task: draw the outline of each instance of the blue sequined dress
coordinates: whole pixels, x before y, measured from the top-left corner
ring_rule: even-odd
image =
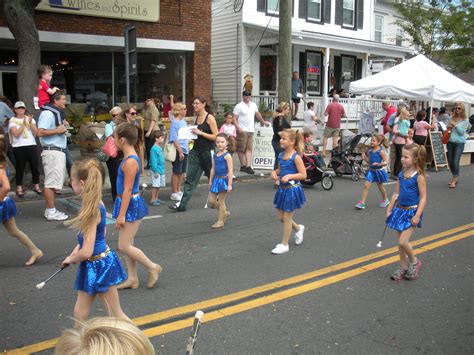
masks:
[[[384,183],[388,182],[388,174],[382,166],[373,166],[374,163],[382,163],[383,161],[381,154],[381,150],[379,149],[374,153],[371,149],[369,152],[369,164],[370,166],[367,172],[365,177],[366,181],[378,183]]]
[[[17,211],[16,206],[14,200],[7,196],[2,200],[4,201],[0,201],[0,221],[5,222],[16,216]],[[6,172],[7,177],[11,176],[10,175],[10,172],[8,168],[7,167]]]
[[[76,279],[74,287],[75,290],[82,291],[92,295],[108,291],[109,286],[118,285],[127,279],[127,275],[119,259],[113,250],[109,249],[105,240],[106,212],[105,208],[101,203],[99,207],[101,215],[100,223],[97,225],[93,256],[86,261],[82,261],[79,265]],[[79,244],[82,249],[83,241],[83,237],[82,233],[78,233],[77,238]]]
[[[230,154],[227,152],[218,157],[215,153],[213,157],[214,161],[214,175],[212,183],[210,188],[210,192],[213,193],[227,192],[228,188],[228,168],[226,159],[225,157]]]
[[[398,200],[389,217],[387,217],[386,222],[387,226],[393,229],[401,232],[410,228],[413,226],[411,220],[416,213],[419,202],[419,194],[417,178],[418,178],[418,173],[414,174],[408,178],[405,178],[403,171],[399,173],[398,178],[400,187]],[[422,226],[423,215],[421,215],[417,228]]]
[[[138,157],[134,155],[131,155],[123,159],[119,167],[117,177],[117,182],[116,186],[117,190],[117,196],[115,200],[114,205],[112,216],[115,220],[119,216],[122,200],[122,196],[124,189],[124,174],[122,168],[127,159],[134,159],[138,165],[138,169],[134,181],[132,191],[132,195],[126,212],[125,219],[126,222],[132,222],[139,220],[148,215],[148,208],[143,198],[139,193],[139,182],[141,169],[141,165],[140,161]]]
[[[287,212],[291,212],[296,209],[301,207],[306,201],[303,189],[299,181],[292,185],[289,183],[282,183],[280,180],[280,184],[276,192],[274,199],[274,203],[277,209]],[[278,158],[280,170],[280,178],[289,174],[296,174],[297,172],[296,166],[294,161],[297,154],[296,152],[287,160],[283,159],[285,152],[279,154]]]

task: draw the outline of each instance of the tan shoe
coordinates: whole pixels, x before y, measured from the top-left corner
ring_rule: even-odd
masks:
[[[132,280],[128,279],[122,283],[118,285],[117,289],[121,290],[124,289],[135,289],[139,288],[139,281],[137,280]]]
[[[159,278],[159,276],[162,271],[162,267],[158,264],[156,264],[155,270],[150,272],[148,272],[148,279],[147,288],[152,288],[156,285]]]
[[[224,223],[219,221],[217,222],[210,227],[216,229],[219,228],[220,228],[224,226]]]

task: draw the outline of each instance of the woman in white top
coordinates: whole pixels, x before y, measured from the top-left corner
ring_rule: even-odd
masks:
[[[303,128],[310,131],[311,133],[315,134],[317,130],[317,126],[316,126],[320,121],[320,120],[314,111],[314,103],[312,102],[308,102],[307,105],[307,109],[304,113],[303,115],[304,119],[304,123]]]
[[[37,128],[35,120],[30,116],[26,116],[26,106],[21,100],[15,103],[14,107],[15,117],[10,118],[8,129],[15,159],[16,179],[16,193],[18,197],[24,197],[24,192],[22,186],[25,167],[28,162],[31,172],[34,191],[41,196],[42,192],[39,186],[39,158],[36,147],[36,142],[35,138],[37,134]]]

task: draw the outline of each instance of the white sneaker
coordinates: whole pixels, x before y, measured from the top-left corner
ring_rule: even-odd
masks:
[[[275,248],[270,252],[273,254],[281,254],[285,253],[289,251],[289,246],[286,246],[282,244],[277,244]]]
[[[170,199],[174,201],[180,201],[181,199],[181,194],[178,192],[174,193],[172,193]]]
[[[294,236],[295,240],[295,244],[297,245],[301,245],[303,241],[303,237],[305,228],[305,226],[300,224],[299,227],[300,227],[299,231],[295,232]]]
[[[179,191],[178,193],[180,196],[181,198],[183,195],[183,191]]]
[[[50,212],[46,210],[44,215],[45,217],[48,221],[63,221],[68,219],[68,215],[67,215],[64,213],[57,210],[53,211],[55,212]]]

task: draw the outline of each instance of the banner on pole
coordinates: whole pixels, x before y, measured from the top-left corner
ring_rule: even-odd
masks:
[[[255,126],[255,130],[253,143],[252,156],[252,168],[256,169],[260,169],[273,170],[275,158],[275,154],[271,143],[273,135],[273,129],[270,127],[265,127]]]

